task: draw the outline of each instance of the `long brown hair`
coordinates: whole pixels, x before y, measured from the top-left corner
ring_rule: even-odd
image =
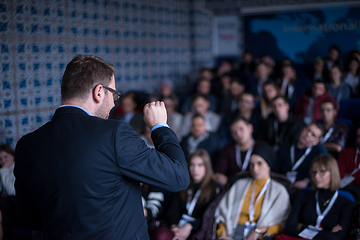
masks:
[[[330,181],[329,188],[332,192],[340,188],[340,175],[337,162],[334,158],[328,155],[320,155],[313,159],[310,169],[312,172],[315,168],[319,168],[323,167],[329,171],[330,173]],[[311,177],[311,184],[314,190],[316,190],[317,189],[315,184],[313,181],[313,177]]]
[[[198,199],[198,203],[205,203],[211,200],[210,198],[211,198],[212,191],[216,182],[214,179],[214,175],[213,171],[210,157],[207,151],[203,149],[197,149],[188,159],[188,168],[190,173],[190,166],[191,160],[195,157],[199,157],[202,159],[205,169],[205,175],[202,180],[200,188],[201,189],[201,193]],[[192,196],[188,196],[188,191],[189,189],[193,190],[193,187],[194,183],[192,178],[190,174],[190,183],[188,188],[180,192],[181,197],[183,201],[187,201],[188,197],[192,197]],[[193,192],[195,191],[191,191],[193,196],[195,193]]]

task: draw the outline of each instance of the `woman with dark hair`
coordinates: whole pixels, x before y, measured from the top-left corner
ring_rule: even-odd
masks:
[[[265,119],[269,116],[268,115],[272,112],[272,101],[276,96],[280,95],[280,89],[276,83],[271,81],[267,81],[269,82],[265,82],[263,86],[262,97],[260,98],[259,105],[261,112],[262,118]]]
[[[196,232],[200,228],[203,214],[209,204],[220,191],[220,188],[214,179],[214,175],[211,162],[210,157],[206,150],[202,149],[197,149],[189,158],[188,165],[190,176],[190,183],[188,188],[174,195],[170,206],[167,212],[167,221],[170,228],[159,228],[152,239],[159,239],[163,240],[168,239],[184,240],[190,238],[192,234]]]
[[[254,147],[250,160],[249,167],[252,178],[243,178],[235,182],[226,194],[224,195],[216,209],[215,214],[215,220],[218,225],[216,233],[217,237],[221,239],[228,240],[232,239],[239,240],[255,240],[264,236],[270,236],[279,234],[282,232],[285,221],[290,211],[290,204],[289,195],[285,187],[281,184],[275,181],[270,178],[270,169],[275,157],[272,146],[266,144],[261,144]]]
[[[288,240],[305,238],[309,239],[330,240],[340,240],[344,238],[350,225],[351,215],[354,205],[350,200],[339,194],[338,190],[340,187],[340,176],[338,166],[336,160],[332,157],[328,155],[320,155],[314,159],[311,165],[310,170],[312,190],[303,190],[296,196],[292,210],[285,226],[285,235],[278,236],[275,240]]]

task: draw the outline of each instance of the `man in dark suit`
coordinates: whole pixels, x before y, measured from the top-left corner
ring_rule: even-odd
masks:
[[[17,145],[15,155],[16,162],[15,171],[16,180],[15,184],[17,199],[17,215],[22,228],[43,230],[43,239],[149,239],[141,199],[140,182],[171,191],[179,191],[188,187],[189,179],[186,161],[175,134],[166,124],[166,110],[163,102],[151,102],[144,107],[144,121],[151,130],[155,149],[148,148],[145,143],[127,123],[117,120],[107,120],[109,113],[120,94],[115,89],[114,70],[112,66],[98,57],[77,55],[68,65],[64,74],[61,87],[62,105],[56,111],[52,120],[37,130],[21,138]]]

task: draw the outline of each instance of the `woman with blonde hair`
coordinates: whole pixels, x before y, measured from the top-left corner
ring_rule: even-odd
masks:
[[[332,157],[328,155],[320,155],[314,159],[310,167],[310,171],[312,190],[303,190],[296,196],[291,213],[288,218],[284,231],[286,235],[278,236],[275,240],[288,240],[305,238],[308,239],[331,240],[340,240],[344,238],[350,225],[351,215],[354,205],[352,201],[341,195],[338,190],[340,187],[340,176],[338,166],[336,160]]]

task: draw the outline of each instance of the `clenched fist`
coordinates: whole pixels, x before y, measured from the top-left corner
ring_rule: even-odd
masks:
[[[167,123],[167,114],[164,102],[160,101],[156,101],[158,102],[152,102],[145,105],[144,108],[143,113],[144,111],[144,120],[147,126],[151,129],[158,123],[161,122]]]

